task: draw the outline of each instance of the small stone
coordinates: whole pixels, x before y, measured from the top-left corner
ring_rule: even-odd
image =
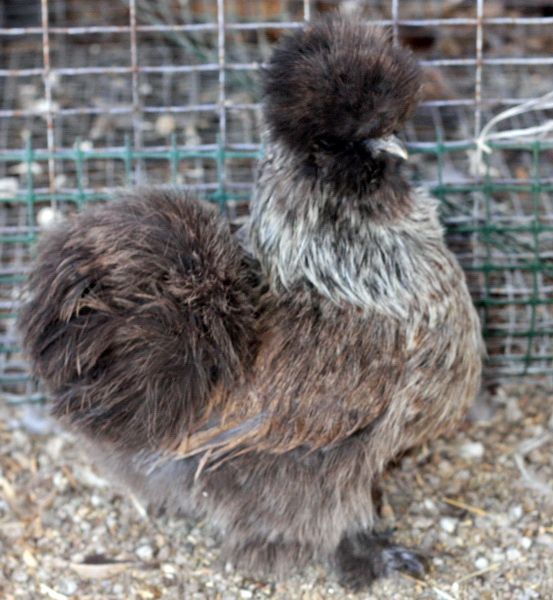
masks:
[[[155,125],[155,129],[158,134],[162,136],[166,136],[172,134],[176,127],[176,123],[174,117],[168,114],[158,116]]]
[[[491,420],[496,412],[495,408],[490,401],[488,397],[479,397],[469,410],[468,416],[469,420],[476,422],[486,422]]]
[[[475,562],[475,566],[478,570],[482,570],[487,568],[489,566],[489,562],[487,558],[483,557],[479,557]]]
[[[94,507],[98,507],[102,505],[103,501],[101,497],[95,494],[92,494],[90,498],[90,502]]]
[[[47,229],[64,220],[62,213],[55,209],[51,207],[43,207],[38,211],[36,219],[38,226],[42,229]]]
[[[435,513],[436,509],[436,505],[434,501],[428,498],[426,498],[423,503],[424,509],[430,512]]]
[[[60,592],[68,596],[71,596],[75,594],[78,588],[77,584],[74,580],[71,579],[67,580],[61,580],[59,586]]]
[[[536,425],[530,425],[526,427],[525,427],[524,431],[528,434],[528,437],[533,438],[537,438],[543,435],[544,433],[544,429],[543,425],[539,424],[534,424]]]
[[[52,481],[55,487],[58,491],[62,493],[66,491],[68,487],[68,481],[66,477],[62,472],[58,472],[53,476]]]
[[[536,542],[542,545],[549,546],[547,547],[553,548],[553,536],[548,534],[541,534],[536,538]]]
[[[457,482],[467,481],[473,477],[473,475],[470,470],[466,469],[461,469],[456,473],[455,477]]]
[[[162,564],[161,568],[164,574],[164,575],[173,577],[177,575],[177,570],[174,565],[173,565],[169,563],[164,563],[166,564]]]
[[[55,178],[55,184],[57,188],[62,188],[67,186],[67,178],[66,176],[62,174],[58,174]]]
[[[140,87],[140,92],[142,96],[145,96],[151,94],[153,89],[151,85],[149,83],[145,82],[141,82]],[[101,46],[98,44],[96,44],[96,46]]]
[[[517,548],[511,547],[507,549],[506,555],[508,560],[513,561],[518,560],[521,558],[521,554],[519,550]]]
[[[229,574],[233,572],[234,570],[233,564],[229,561],[227,561],[224,566],[224,569],[225,573]]]
[[[509,511],[509,516],[511,517],[512,521],[517,521],[521,518],[523,514],[523,510],[522,506],[518,505],[514,505]]]
[[[459,452],[462,458],[469,459],[475,459],[482,458],[484,454],[485,450],[484,445],[480,442],[467,442],[460,447]]]
[[[413,521],[413,527],[417,529],[429,529],[435,523],[434,519],[422,517],[419,517]]]
[[[152,559],[153,557],[153,550],[151,546],[147,545],[143,545],[139,547],[138,547],[136,551],[136,554],[140,559],[144,561],[148,561]]]
[[[519,541],[520,545],[525,549],[527,550],[528,549],[531,547],[533,542],[532,541],[529,537],[523,536]]]
[[[241,590],[240,593],[240,597],[246,599],[252,598],[254,593],[249,590]]]
[[[382,504],[381,509],[381,518],[384,520],[392,520],[395,518],[395,514],[391,506],[388,502],[386,502]]]
[[[11,579],[16,582],[19,583],[23,583],[27,581],[28,579],[27,573],[25,571],[21,570],[22,571],[16,571],[12,574]]]
[[[39,563],[38,562],[31,551],[29,549],[25,549],[22,555],[23,561],[29,568],[35,569],[37,568]]]
[[[80,140],[79,142],[75,142],[74,147],[77,150],[84,152],[89,152],[93,150],[93,142],[90,140]]]
[[[17,193],[19,188],[18,179],[14,177],[9,177],[5,178],[0,178],[0,199],[10,199],[14,197]]]
[[[157,558],[162,561],[170,560],[172,553],[171,549],[168,546],[164,546],[159,550]]]
[[[440,521],[440,525],[443,530],[450,534],[454,533],[457,527],[458,522],[457,519],[449,517],[443,517]]]
[[[510,522],[510,520],[507,515],[500,513],[496,515],[494,515],[494,521],[497,527],[504,528],[508,527]]]
[[[43,168],[40,163],[36,162],[29,163],[27,162],[22,162],[15,165],[8,170],[10,174],[26,176],[30,171],[32,175],[39,176],[43,174]]]
[[[523,412],[520,410],[518,400],[517,398],[509,398],[506,403],[506,409],[505,413],[507,421],[513,423],[520,421],[524,416]]]
[[[440,472],[444,475],[446,475],[452,471],[453,469],[452,463],[449,461],[444,459],[438,464],[438,468]]]
[[[527,513],[531,513],[536,509],[536,505],[533,499],[529,498],[525,498],[522,504],[525,512]]]

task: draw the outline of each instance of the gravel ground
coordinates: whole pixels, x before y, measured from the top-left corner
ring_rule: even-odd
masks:
[[[369,593],[347,594],[322,567],[314,567],[281,583],[244,577],[229,566],[219,569],[217,543],[204,525],[165,517],[151,518],[137,502],[105,482],[70,435],[57,431],[36,407],[9,407],[0,399],[0,594],[1,598],[104,599],[301,599],[344,598],[389,599],[553,599],[553,393],[542,386],[501,387],[492,401],[479,406],[478,421],[466,422],[452,438],[441,439],[404,457],[383,479],[382,525],[395,529],[396,540],[424,551],[431,559],[432,569],[426,580],[421,582],[402,576],[376,583]]]

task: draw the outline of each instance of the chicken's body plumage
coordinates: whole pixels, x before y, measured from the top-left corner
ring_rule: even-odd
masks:
[[[24,340],[36,372],[50,386],[55,414],[84,434],[110,470],[153,505],[208,518],[221,533],[226,556],[245,567],[283,572],[312,558],[336,561],[345,582],[358,587],[396,567],[418,571],[417,557],[370,537],[375,518],[371,493],[374,482],[388,462],[403,451],[456,425],[477,392],[480,379],[482,345],[478,321],[459,265],[445,246],[435,201],[401,179],[397,160],[357,141],[351,125],[347,144],[323,128],[309,126],[299,134],[314,138],[301,144],[281,116],[280,98],[269,96],[282,77],[299,78],[307,49],[339,64],[348,44],[362,49],[365,42],[373,61],[367,68],[361,50],[354,50],[372,85],[387,94],[386,69],[404,76],[405,89],[393,93],[403,109],[389,125],[370,128],[375,137],[385,137],[406,116],[407,88],[417,91],[415,68],[407,54],[389,49],[379,32],[337,21],[296,34],[275,57],[266,77],[268,132],[244,248],[234,240],[223,220],[202,204],[161,190],[143,191],[78,218],[69,230],[55,231],[44,240],[30,282],[31,297],[21,317]],[[302,50],[297,71],[286,64],[298,45]],[[361,120],[349,94],[348,124]],[[322,107],[320,113],[330,115],[334,106]],[[336,176],[338,161],[348,166]]]

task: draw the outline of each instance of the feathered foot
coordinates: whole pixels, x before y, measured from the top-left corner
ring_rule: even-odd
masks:
[[[280,579],[288,577],[290,573],[301,569],[307,565],[312,555],[311,549],[296,542],[284,542],[280,541],[270,542],[261,538],[250,538],[242,541],[238,544],[224,545],[222,555],[225,560],[229,560],[239,569],[247,573],[255,573]]]
[[[376,578],[389,576],[395,571],[401,571],[421,579],[427,571],[427,562],[424,556],[394,543],[381,534],[377,534],[369,532],[361,532],[354,535],[343,538],[336,551],[336,562],[340,583],[345,587],[356,590],[368,587]]]

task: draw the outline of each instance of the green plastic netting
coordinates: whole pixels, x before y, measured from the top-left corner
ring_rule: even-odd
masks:
[[[43,2],[21,0],[25,15],[4,8],[4,21],[0,25],[0,243],[2,261],[0,273],[0,386],[8,402],[42,398],[27,373],[25,361],[19,352],[14,323],[22,285],[48,209],[67,215],[91,203],[108,200],[114,187],[148,181],[180,186],[218,203],[230,219],[239,220],[246,216],[259,153],[260,113],[256,70],[282,32],[335,6],[336,2],[295,1],[244,2],[238,1],[110,2],[103,0],[84,6],[74,0]],[[405,132],[411,155],[409,166],[411,179],[428,187],[441,201],[448,239],[464,267],[475,302],[480,311],[489,354],[487,372],[490,381],[506,376],[553,375],[553,142],[543,129],[553,114],[547,103],[504,119],[497,131],[525,130],[527,134],[488,143],[491,153],[482,153],[478,173],[470,167],[476,147],[475,136],[497,114],[551,91],[553,62],[550,34],[553,18],[541,9],[546,2],[519,9],[507,0],[451,8],[446,12],[442,2],[381,2],[355,2],[369,17],[390,25],[397,39],[411,46],[428,71],[425,102]]]

